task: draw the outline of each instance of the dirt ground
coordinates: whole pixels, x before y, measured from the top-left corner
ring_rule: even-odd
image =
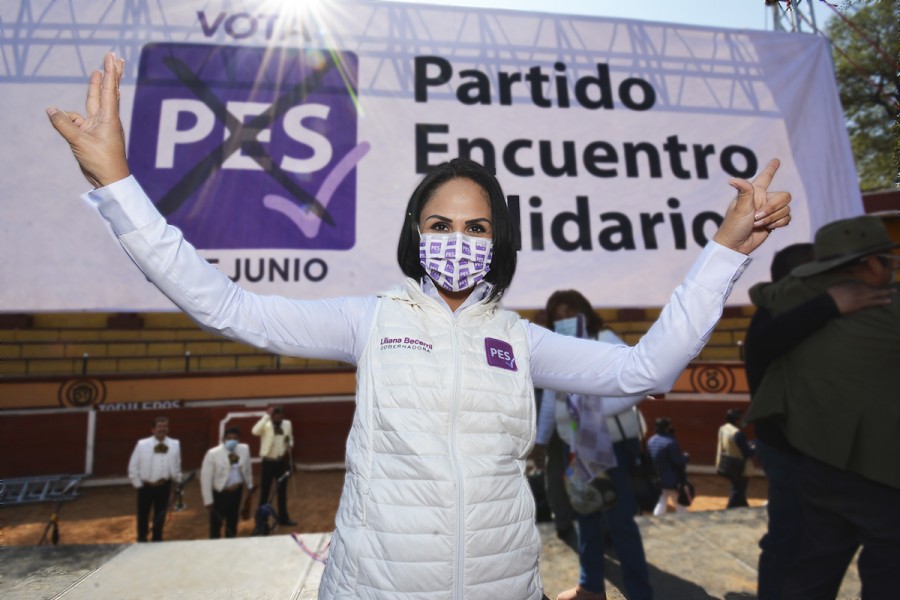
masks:
[[[82,487],[76,499],[63,504],[59,512],[60,544],[134,543],[135,539],[136,492],[129,486],[120,485],[105,487]],[[291,517],[299,524],[295,527],[281,528],[275,533],[302,532],[328,532],[332,530],[344,476],[344,470],[300,471],[288,483],[288,506]],[[56,506],[53,502],[0,507],[0,545],[37,545]],[[165,540],[207,539],[208,535],[208,519],[201,499],[199,483],[195,478],[185,486],[185,510],[178,512],[170,511],[164,533]],[[728,492],[728,481],[715,476],[694,474],[690,478],[696,488],[697,496],[689,511],[721,510],[725,508]],[[767,488],[765,478],[751,478],[748,495],[751,506],[764,505]],[[238,537],[250,536],[254,525],[251,519],[239,522]]]

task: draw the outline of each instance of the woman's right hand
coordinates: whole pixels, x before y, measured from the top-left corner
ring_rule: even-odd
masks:
[[[91,74],[87,95],[85,116],[73,112],[67,113],[56,108],[48,108],[47,113],[53,126],[68,143],[85,177],[96,189],[130,176],[130,171],[126,159],[124,133],[119,116],[119,87],[125,60],[116,58],[114,54],[109,53],[104,56],[104,72],[96,71]]]

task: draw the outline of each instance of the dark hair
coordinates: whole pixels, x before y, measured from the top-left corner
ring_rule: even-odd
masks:
[[[166,422],[166,424],[169,420],[168,417],[162,416],[158,416],[153,418],[152,423],[152,428],[155,428],[159,422]]]
[[[237,427],[230,427],[225,429],[223,437],[227,436],[231,434],[238,435],[236,436],[240,437],[240,429]]]
[[[730,409],[726,411],[726,415],[725,417],[727,422],[733,425],[738,425],[742,417],[742,411],[738,409]]]
[[[776,282],[784,278],[796,267],[815,260],[814,245],[810,243],[798,243],[787,246],[774,254],[770,267],[770,273],[772,282]]]
[[[579,313],[584,315],[587,334],[591,337],[596,337],[600,330],[604,329],[604,323],[601,317],[598,315],[589,302],[581,293],[575,290],[558,290],[549,297],[545,308],[547,321],[551,328],[555,313],[559,305],[563,304],[567,305]]]
[[[456,158],[435,167],[426,174],[412,194],[408,203],[398,244],[397,259],[402,272],[407,276],[419,280],[426,276],[426,272],[420,263],[418,223],[423,209],[441,185],[455,179],[468,179],[486,191],[490,205],[493,236],[493,253],[490,268],[484,280],[494,285],[489,299],[500,297],[510,285],[515,271],[519,244],[519,234],[507,207],[505,196],[495,175],[480,164],[465,158]]]
[[[668,417],[660,417],[655,420],[655,430],[657,434],[666,434],[671,433],[673,429],[671,421]]]
[[[283,407],[279,405],[276,405],[272,407],[272,414],[283,414]]]

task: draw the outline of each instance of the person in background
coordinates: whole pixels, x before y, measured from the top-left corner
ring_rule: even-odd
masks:
[[[726,422],[719,428],[716,454],[717,468],[720,460],[723,455],[739,459],[743,462],[743,468],[741,473],[730,478],[730,493],[726,509],[750,506],[747,500],[747,488],[749,483],[748,472],[750,466],[748,462],[751,457],[755,455],[753,447],[747,442],[746,437],[741,427],[742,412],[737,409],[729,409],[726,413]]]
[[[249,445],[240,443],[240,430],[236,426],[225,430],[222,443],[208,450],[203,459],[200,476],[201,488],[204,504],[209,514],[209,539],[217,539],[221,537],[221,530],[224,523],[226,539],[236,537],[239,514],[243,512],[245,518],[249,518],[250,500],[253,489],[253,478]],[[241,511],[241,500],[245,486],[249,491]]]
[[[537,437],[530,458],[543,472],[546,499],[552,513],[556,533],[558,538],[572,545],[575,534],[575,514],[565,488],[564,475],[567,464],[563,441],[555,426],[547,426],[542,430],[539,423]],[[532,322],[543,327],[552,329],[552,323],[548,323],[546,308],[542,308],[536,313]],[[543,416],[542,407],[545,396],[544,390],[536,388],[535,393],[538,400],[538,414]],[[548,436],[546,429],[550,430],[549,439],[544,439]]]
[[[678,488],[690,456],[682,451],[675,437],[675,430],[670,419],[666,417],[658,417],[655,422],[655,434],[649,438],[647,444],[648,450],[659,474],[662,491],[660,498],[653,512],[656,517],[666,514],[669,500],[674,505],[676,512],[686,512],[686,507],[677,503],[678,493]]]
[[[606,425],[612,439],[614,448],[619,444],[627,448],[631,461],[627,468],[632,475],[642,467],[642,461],[647,460],[648,466],[652,469],[652,464],[647,454],[642,453],[643,442],[647,430],[644,417],[637,406],[618,414],[606,417]],[[640,489],[635,489],[635,481],[632,477],[631,486],[637,505],[636,515],[640,515],[645,510],[651,510],[655,505],[655,498],[650,502],[651,489],[644,487]],[[644,399],[652,399],[651,395]],[[653,505],[648,509],[648,503]]]
[[[292,472],[292,450],[293,446],[292,427],[290,420],[284,419],[282,406],[268,407],[266,414],[252,427],[252,434],[260,438],[260,454],[262,462],[259,506],[270,503],[271,486],[275,482],[278,506],[278,524],[290,526],[298,524],[288,516],[287,501],[287,489],[286,480],[281,477]]]
[[[554,523],[558,538],[562,540],[570,540],[575,532],[575,512],[571,505],[564,483],[564,476],[567,463],[566,458],[565,443],[554,427],[548,441],[538,450],[539,441],[536,445],[538,460],[542,458],[545,465],[544,475],[547,500],[553,515]],[[541,389],[542,401],[546,396]]]
[[[865,599],[896,598],[896,573],[900,568],[900,473],[896,458],[900,453],[900,414],[897,403],[900,385],[900,303],[891,300],[899,257],[892,252],[899,245],[891,239],[883,221],[876,216],[861,216],[828,223],[816,232],[814,244],[815,260],[794,268],[790,276],[770,285],[751,288],[750,295],[755,304],[765,307],[777,317],[841,283],[855,283],[887,292],[880,304],[834,318],[768,366],[754,397],[746,420],[774,419],[792,447],[801,454],[798,480],[803,526],[797,552],[781,592],[784,598],[835,598],[849,564],[859,547],[858,570]]]
[[[623,570],[623,577],[629,600],[650,600],[653,595],[641,535],[634,518],[637,513],[637,503],[629,480],[630,470],[641,454],[638,438],[614,440],[608,428],[608,421],[621,415],[627,423],[636,405],[646,396],[603,397],[575,395],[545,389],[541,404],[536,446],[551,440],[550,431],[556,432],[562,441],[558,459],[564,471],[569,461],[570,450],[575,450],[581,441],[588,441],[586,453],[578,449],[579,456],[593,454],[598,469],[604,468],[615,489],[616,501],[610,509],[588,514],[574,513],[578,528],[579,582],[575,587],[560,593],[557,600],[597,600],[605,596],[604,566],[606,533],[610,538]],[[558,290],[549,297],[546,307],[546,315],[557,333],[624,346],[624,342],[609,329],[584,296],[576,290]],[[594,403],[593,410],[589,411],[585,403]],[[589,413],[598,417],[592,420],[585,418]],[[581,416],[580,421],[573,420],[573,413]],[[579,406],[570,406],[575,399]]]
[[[754,421],[757,455],[767,478],[767,531],[760,540],[757,595],[760,600],[781,600],[784,582],[799,548],[802,520],[798,483],[801,455],[788,441],[781,429],[781,417],[773,416]],[[892,291],[850,281],[833,284],[824,292],[776,316],[765,306],[758,306],[748,327],[745,338],[745,365],[753,410],[756,392],[770,363],[785,354],[834,319],[871,306],[883,305]],[[753,295],[756,299],[764,288],[785,278],[797,267],[815,260],[814,244],[799,243],[790,245],[776,252],[770,265],[771,281],[757,285]]]
[[[153,419],[151,436],[138,441],[130,457],[128,468],[129,477],[137,492],[137,542],[147,542],[150,514],[153,513],[152,530],[152,542],[163,541],[163,533],[168,507],[173,494],[173,482],[178,483],[181,479],[181,458],[179,441],[168,437],[168,418],[161,416]]]
[[[725,301],[753,252],[777,229],[790,223],[790,193],[768,190],[780,164],[774,159],[751,181],[733,179],[728,183],[737,190],[713,239],[706,244],[656,322],[633,348],[555,334],[499,307],[500,298],[512,283],[517,263],[518,233],[501,186],[492,170],[463,157],[430,168],[412,192],[402,217],[396,261],[407,278],[397,287],[377,295],[307,300],[252,293],[205,260],[175,227],[170,226],[130,173],[118,103],[124,62],[107,53],[103,71],[90,74],[85,115],[48,108],[50,122],[69,144],[84,176],[96,188],[87,194],[140,271],[204,329],[285,355],[345,361],[357,367],[356,412],[347,443],[345,482],[318,599],[366,597],[370,600],[440,598],[539,600],[544,595],[539,566],[541,539],[534,521],[535,503],[522,466],[534,443],[535,387],[602,396],[621,396],[668,391],[688,363],[698,354],[721,315]]]

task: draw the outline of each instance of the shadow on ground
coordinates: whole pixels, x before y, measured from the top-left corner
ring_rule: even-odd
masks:
[[[758,543],[766,528],[765,508],[744,508],[740,509],[665,515],[661,517],[643,516],[638,518],[649,566],[650,582],[656,598],[668,600],[752,600],[756,598]],[[578,557],[574,548],[559,540],[552,525],[540,524],[544,544],[541,569],[547,596],[552,599],[563,590],[570,588],[578,581]],[[624,582],[621,566],[610,548],[605,561],[608,600],[623,600]],[[855,562],[845,576],[839,596],[840,600],[859,599],[860,585]]]

